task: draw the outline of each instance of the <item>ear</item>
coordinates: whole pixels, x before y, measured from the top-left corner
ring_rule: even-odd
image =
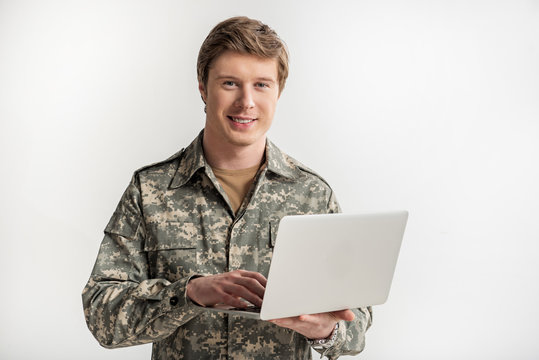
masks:
[[[204,103],[206,104],[207,99],[206,101],[207,96],[204,84],[200,82],[199,81],[199,86],[198,86],[201,97]]]

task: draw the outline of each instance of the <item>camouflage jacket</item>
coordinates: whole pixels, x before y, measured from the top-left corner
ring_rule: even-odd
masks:
[[[268,140],[266,148],[266,166],[259,170],[246,201],[234,215],[226,195],[204,158],[200,134],[190,146],[167,160],[136,171],[105,230],[105,234],[92,274],[82,293],[85,318],[90,330],[102,346],[112,348],[153,342],[152,360],[195,359],[311,359],[311,350],[304,336],[268,322],[205,311],[193,304],[185,294],[186,283],[194,275],[216,274],[239,269],[258,271],[267,277],[279,219],[286,215],[338,212],[339,207],[329,185],[316,174],[282,152]],[[371,321],[371,309],[354,309],[356,320],[341,324],[336,344],[324,352],[332,360],[343,354],[357,354],[364,348],[364,334]]]

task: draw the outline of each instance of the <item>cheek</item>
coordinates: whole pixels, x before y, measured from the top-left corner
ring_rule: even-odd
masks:
[[[266,101],[263,106],[264,106],[264,112],[267,114],[272,116],[274,114],[276,107],[276,102],[274,101]]]
[[[265,113],[268,114],[273,114],[275,110],[277,102],[277,98],[270,97],[264,96],[266,97],[260,97],[257,102],[258,107]]]
[[[234,101],[231,95],[231,94],[220,92],[213,92],[209,94],[208,99],[208,106],[215,110],[220,111],[222,111],[229,107],[233,102]]]

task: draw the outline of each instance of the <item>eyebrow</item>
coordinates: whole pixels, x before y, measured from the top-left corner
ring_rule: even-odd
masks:
[[[218,75],[218,76],[214,78],[218,80],[222,79],[225,79],[240,80],[238,77],[230,75],[222,74],[224,75]],[[276,80],[270,77],[259,77],[254,80],[258,81],[262,81],[276,83]]]

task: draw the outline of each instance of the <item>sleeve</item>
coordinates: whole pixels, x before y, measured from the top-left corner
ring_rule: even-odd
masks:
[[[147,256],[144,251],[145,233],[141,207],[141,196],[136,176],[135,175],[122,197],[112,217],[105,230],[105,235],[100,247],[97,259],[88,282],[82,292],[82,296],[85,319],[90,330],[101,345],[107,348],[123,347],[156,341],[168,337],[178,328],[202,312],[186,297],[186,284],[190,278],[183,278],[173,283],[163,278],[150,278]]]
[[[351,322],[341,321],[339,325],[337,337],[334,345],[326,349],[316,349],[314,350],[321,354],[321,358],[325,356],[329,359],[332,360],[338,359],[341,355],[355,355],[359,353],[364,349],[365,343],[365,334],[372,323],[372,310],[371,306],[366,308],[362,308],[352,309],[355,315],[355,319]],[[333,191],[332,191],[327,207],[329,213],[340,213],[341,209]]]
[[[314,350],[321,354],[321,358],[324,356],[331,360],[336,360],[342,355],[357,355],[365,348],[365,333],[372,323],[372,308],[370,307],[364,308],[352,309],[355,315],[355,319],[351,322],[343,321],[340,322],[336,341],[335,341],[334,345],[326,349],[316,349]]]

